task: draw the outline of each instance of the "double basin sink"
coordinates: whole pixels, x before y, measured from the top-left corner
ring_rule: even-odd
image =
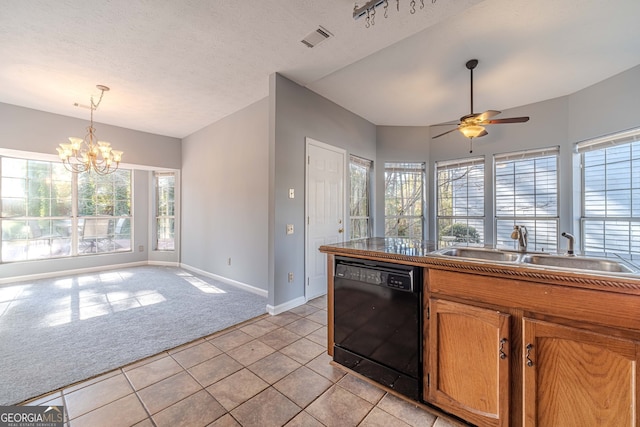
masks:
[[[633,274],[638,272],[624,263],[610,259],[562,255],[522,253],[492,249],[464,247],[442,249],[434,253],[436,254],[451,257],[467,258],[477,260],[497,262],[516,263],[533,266],[553,268],[594,271],[604,273],[614,273],[618,274],[622,273]]]

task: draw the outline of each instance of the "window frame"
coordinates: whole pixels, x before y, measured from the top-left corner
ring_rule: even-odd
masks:
[[[79,234],[77,241],[77,251],[74,255],[83,256],[100,254],[124,253],[133,251],[133,228],[134,224],[133,217],[133,184],[134,174],[132,169],[119,168],[112,173],[105,175],[85,172],[81,174],[74,174],[77,212],[75,226]],[[80,195],[81,185],[80,181],[82,176],[87,176],[93,180],[99,180],[98,185],[102,187],[102,192],[92,194],[96,210],[90,214],[79,206],[81,201]],[[84,235],[87,225],[91,223],[99,223],[108,220],[108,228],[99,232],[94,236],[90,234],[88,237]],[[113,180],[124,173],[128,174],[126,187],[119,186]],[[102,204],[97,200],[101,195],[105,198],[105,193],[109,202],[113,202],[113,206]],[[118,250],[119,241],[128,240],[128,249]],[[118,192],[123,189],[127,189],[128,199],[119,197]],[[128,212],[122,214],[122,201],[128,206]],[[108,192],[104,192],[105,180],[110,180]],[[123,236],[128,235],[128,239],[117,239]],[[128,221],[128,232],[125,230]],[[84,240],[89,242],[89,248]],[[89,230],[93,233],[98,230]],[[111,211],[109,214],[109,206]]]
[[[177,174],[173,171],[153,171],[154,195],[154,219],[153,232],[154,244],[153,248],[155,251],[166,252],[175,252],[175,232],[176,210],[176,192]],[[160,199],[161,199],[159,182],[161,178],[170,176],[173,177],[173,185],[171,186],[173,193],[173,200],[166,202],[171,205],[173,213],[172,215],[160,213]],[[161,230],[160,221],[167,220],[173,221],[172,231],[173,237],[170,239],[172,243],[169,248],[160,248],[160,237],[159,237]]]
[[[437,249],[452,245],[459,245],[465,243],[470,246],[484,246],[485,242],[485,227],[486,211],[485,206],[486,170],[486,162],[484,156],[470,158],[441,161],[436,161],[434,166],[435,182],[436,242]],[[441,205],[443,201],[441,197],[441,193],[443,185],[440,180],[441,172],[448,171],[455,174],[457,169],[466,179],[466,197],[462,198],[467,201],[466,205],[468,206],[469,194],[469,185],[480,185],[482,215],[455,215],[455,198],[452,190],[452,196],[451,200],[452,206],[450,215],[443,215]],[[441,235],[442,225],[446,221],[450,221],[452,227],[457,224],[464,223],[467,233],[466,242],[458,238],[445,240]],[[470,222],[476,224],[475,231],[480,226],[480,233],[479,240],[475,242],[471,241],[468,233],[469,227],[473,227]],[[480,182],[475,182],[469,183],[469,177],[472,169],[481,166]],[[453,182],[453,178],[449,178],[448,182]],[[461,171],[464,167],[467,171]]]
[[[49,215],[33,216],[27,210],[23,216],[5,215],[4,209],[0,216],[0,227],[7,222],[12,221],[18,222],[23,221],[30,229],[35,226],[36,222],[50,221],[51,226],[41,235],[30,234],[24,239],[5,239],[5,232],[0,239],[0,264],[5,264],[37,261],[41,260],[67,258],[89,255],[132,252],[133,234],[133,200],[134,174],[132,169],[120,168],[116,173],[124,171],[128,172],[128,215],[96,215],[97,211],[89,216],[79,208],[79,179],[78,174],[66,170],[62,173],[69,179],[61,182],[68,182],[70,194],[66,195],[69,213],[68,215]],[[109,230],[104,236],[104,240],[111,239],[109,250],[102,250],[90,253],[84,251],[81,242],[85,218],[109,219]],[[63,166],[60,162],[44,158],[15,155],[7,155],[0,153],[0,169],[3,159],[9,159],[25,162],[24,178],[15,179],[24,179],[27,183],[29,179],[29,165],[39,163],[47,164],[50,172]],[[5,243],[13,240],[24,241],[25,250],[33,244],[39,245],[40,256],[28,256],[17,258],[8,258]],[[129,220],[130,228],[128,235],[128,249],[117,250],[116,242],[121,219]],[[0,170],[0,183],[11,177],[7,176]],[[51,174],[49,192],[50,196],[52,191],[53,176]],[[42,245],[48,245],[49,253],[45,255]],[[64,245],[63,249],[52,250],[54,245]],[[25,201],[29,198],[28,188],[25,188]],[[0,186],[0,203],[4,195]],[[98,237],[94,237],[94,244],[98,242]],[[49,203],[54,203],[52,198]]]
[[[425,189],[426,173],[426,162],[385,162],[384,167],[384,231],[385,237],[406,237],[420,239],[424,239],[426,229],[425,212],[426,203],[425,198],[426,193]],[[388,176],[389,171],[395,173],[399,172],[412,173],[419,171],[420,181],[420,193],[419,197],[414,197],[415,201],[419,203],[419,207],[420,215],[407,215],[403,214],[397,215],[388,215],[387,206],[388,208],[387,195],[389,181]],[[400,235],[397,233],[389,234],[387,224],[389,220],[393,220],[398,224],[402,221],[410,222],[406,229],[410,230],[409,235]],[[415,225],[416,220],[420,228],[419,233],[411,232]],[[414,179],[413,183],[418,181]]]
[[[634,211],[640,211],[640,160],[640,128],[635,128],[579,142],[575,146],[579,159],[581,187],[580,214],[580,249],[583,254],[594,256],[608,256],[612,254],[626,256],[637,260],[640,256],[640,239],[633,239],[634,231],[640,237],[640,215],[634,215]],[[601,176],[595,176],[604,182],[602,191],[604,207],[604,215],[587,214],[588,199],[587,188],[587,175],[589,168],[586,157],[589,152],[599,151],[603,152],[604,160],[602,164],[598,164],[591,167],[602,166],[604,170]],[[609,188],[610,177],[608,165],[629,163],[628,188]],[[619,203],[619,199],[609,198],[610,192],[627,190],[629,194],[628,209],[628,215],[617,215],[609,211],[609,204]],[[600,247],[596,248],[590,247],[589,242],[594,239],[588,238],[588,222],[600,223],[602,238]],[[623,159],[608,161],[607,157],[611,149],[629,146],[629,155]],[[615,233],[614,228],[626,228],[627,246],[626,250],[621,249],[620,241]],[[611,168],[619,173],[623,168]],[[607,234],[614,235],[607,240]]]
[[[373,161],[353,155],[349,155],[349,181],[350,185],[349,206],[349,226],[350,239],[367,238],[371,236],[372,229],[371,212],[371,203],[372,199],[371,194],[372,187],[371,183],[373,166]],[[360,204],[360,201],[354,200],[354,174],[352,168],[364,168],[364,175],[365,189],[361,199],[364,199],[366,206],[366,215],[353,215],[354,208],[354,204]],[[361,231],[362,227],[355,227],[355,222],[365,221],[364,235],[355,235],[356,228]]]

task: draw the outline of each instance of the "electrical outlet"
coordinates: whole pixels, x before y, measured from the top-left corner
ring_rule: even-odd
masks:
[[[143,245],[139,245],[139,249],[138,247],[139,252],[143,252],[144,251],[144,247]]]
[[[294,225],[292,224],[287,224],[286,227],[286,234],[293,234],[294,232]]]
[[[289,272],[288,275],[288,282],[290,282],[290,283],[294,281],[294,274],[293,272]]]

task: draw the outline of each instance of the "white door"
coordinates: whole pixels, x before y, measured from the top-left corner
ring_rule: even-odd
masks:
[[[307,301],[327,293],[327,270],[326,255],[318,251],[319,246],[344,241],[345,231],[345,210],[344,205],[345,183],[345,167],[346,151],[311,139],[307,137],[306,193],[306,214],[307,218],[306,235],[305,269],[306,281],[305,297]]]

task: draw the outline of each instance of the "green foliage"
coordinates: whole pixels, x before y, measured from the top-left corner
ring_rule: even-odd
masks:
[[[475,227],[469,226],[463,223],[455,223],[445,227],[440,231],[440,239],[444,236],[452,236],[456,238],[455,241],[460,242],[477,243],[481,240]]]

